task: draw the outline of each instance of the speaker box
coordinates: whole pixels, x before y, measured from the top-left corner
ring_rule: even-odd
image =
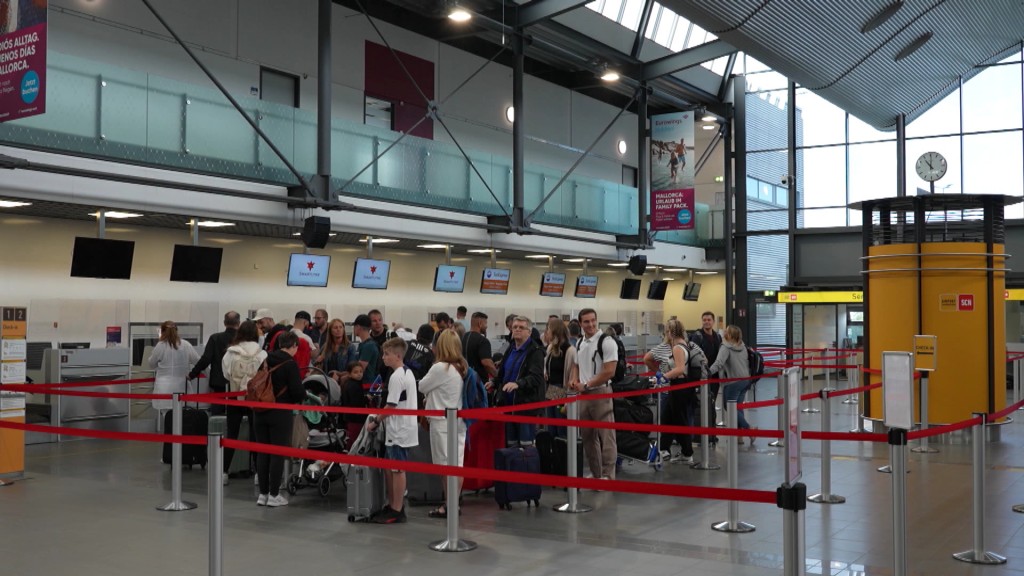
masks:
[[[304,223],[304,227],[300,235],[304,245],[310,248],[324,248],[328,242],[331,222],[328,217],[316,216],[311,216],[306,219]]]
[[[628,270],[635,275],[643,275],[647,266],[647,259],[646,255],[633,255],[628,262]]]

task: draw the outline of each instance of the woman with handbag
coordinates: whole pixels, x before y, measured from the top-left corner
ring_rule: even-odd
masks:
[[[685,328],[680,320],[672,318],[666,324],[664,341],[645,355],[644,362],[650,369],[660,371],[671,387],[687,382],[689,356]],[[695,412],[697,399],[695,387],[670,391],[667,400],[663,405],[663,424],[682,426],[693,425],[692,416]],[[673,463],[693,463],[693,450],[691,434],[674,434],[664,436],[664,444],[670,447],[673,439],[680,445],[680,452],[669,459]]]
[[[561,319],[552,318],[548,321],[545,333],[545,340],[547,344],[544,368],[544,373],[546,385],[546,399],[551,400],[564,398],[568,387],[570,372],[567,368],[572,366],[577,352],[571,344],[569,332],[565,324]],[[546,408],[548,418],[565,418],[565,405]],[[566,428],[562,426],[546,426],[552,435],[566,439]]]

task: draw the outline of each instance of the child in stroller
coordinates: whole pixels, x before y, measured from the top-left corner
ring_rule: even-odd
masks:
[[[304,444],[296,447],[342,453],[346,442],[344,429],[339,427],[337,414],[314,411],[301,411],[308,428]],[[288,492],[294,495],[298,489],[316,485],[321,495],[326,496],[329,492],[332,481],[336,481],[345,474],[337,464],[302,459],[298,461],[299,474],[292,474],[289,478],[287,485]],[[337,404],[341,396],[340,388],[334,380],[322,374],[309,374],[302,383],[307,392],[306,405],[330,406]]]

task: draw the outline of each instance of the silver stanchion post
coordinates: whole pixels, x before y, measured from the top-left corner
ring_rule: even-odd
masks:
[[[984,535],[985,503],[984,481],[985,477],[985,426],[987,419],[987,413],[975,413],[974,417],[981,417],[981,422],[972,429],[973,465],[973,528],[974,548],[970,550],[953,554],[954,559],[973,564],[985,564],[989,565],[1006,563],[1006,557],[993,552],[985,551]]]
[[[198,506],[194,503],[182,501],[181,471],[183,466],[182,461],[182,444],[175,441],[172,445],[172,461],[171,465],[172,481],[172,501],[162,506],[158,506],[156,510],[167,511],[181,511],[194,509]],[[172,431],[174,436],[180,437],[182,433],[182,404],[180,400],[180,393],[174,393],[172,399]]]
[[[859,364],[852,370],[847,369],[848,379],[849,384],[848,388],[852,390],[859,387],[861,366]],[[859,394],[850,394],[843,400],[843,404],[858,404],[859,400]]]
[[[1022,388],[1021,381],[1022,363],[1020,359],[1019,359],[1014,362],[1014,401],[1016,402],[1021,400]],[[1017,409],[1020,410],[1024,410],[1024,406]]]
[[[756,527],[749,523],[738,520],[738,501],[730,500],[728,506],[728,520],[711,525],[712,529],[720,532],[739,533],[753,532]],[[734,489],[738,488],[738,437],[730,435],[727,440],[728,459],[727,464],[727,474],[729,487]],[[726,406],[727,427],[732,430],[737,429],[737,401],[728,399]]]
[[[208,454],[208,462],[207,467],[209,503],[209,576],[221,576],[223,572],[223,485],[221,472],[223,467],[224,455],[221,442],[223,431],[209,433],[207,446]]]
[[[801,410],[802,413],[818,413],[821,411],[812,405],[809,406]],[[814,385],[814,371],[813,366],[808,368],[808,372],[810,375],[811,386],[812,392]],[[813,356],[811,360],[813,363]],[[822,364],[818,366],[823,366]],[[826,375],[827,377],[827,370]]]
[[[786,426],[786,419],[784,402],[781,402],[783,398],[784,393],[782,389],[783,387],[782,372],[776,377],[777,385],[777,399],[781,401],[777,407],[777,425],[779,430],[785,430]],[[784,437],[768,443],[768,446],[773,447],[785,447]]]
[[[777,506],[783,510],[784,516],[783,528],[784,576],[803,576],[805,572],[806,559],[805,552],[805,524],[803,518],[803,512],[806,507],[806,486],[802,483],[798,482],[792,485],[785,483],[776,491]]]
[[[809,501],[822,504],[844,503],[847,498],[831,493],[831,441],[825,438],[822,442],[821,455],[821,492],[808,497]],[[831,433],[831,415],[830,400],[828,394],[832,391],[828,388],[821,390],[822,409],[821,428],[824,433]]]
[[[710,442],[708,433],[701,436],[701,461],[693,464],[691,468],[697,470],[719,470],[722,466],[712,463],[710,457]],[[708,384],[704,384],[699,388],[700,417],[701,427],[706,428],[711,427],[709,404],[709,395]]]
[[[922,372],[920,380],[920,417],[921,421],[920,425],[920,429],[925,431],[929,428],[928,411],[928,372]],[[938,449],[929,447],[929,438],[925,436],[921,438],[919,446],[911,449],[911,452],[918,453],[938,453]]]
[[[906,460],[905,449],[907,441],[906,429],[890,428],[888,435],[888,441],[890,448],[890,456],[892,473],[893,525],[894,576],[907,576],[906,535]]]
[[[567,471],[569,479],[577,477],[578,463],[578,427],[574,425],[574,421],[578,420],[579,405],[577,395],[569,395],[571,398],[567,405]],[[554,511],[566,513],[584,513],[592,511],[592,507],[579,503],[579,490],[575,487],[568,487],[567,492],[568,503],[552,507]]]
[[[432,550],[445,552],[461,552],[473,550],[478,546],[475,542],[459,539],[459,477],[453,475],[447,477],[446,509],[447,513],[447,535],[446,539],[434,542],[429,545]],[[457,409],[449,407],[446,411],[447,445],[447,465],[454,467],[459,467],[458,448],[458,420]]]
[[[1012,510],[1017,513],[1024,513],[1024,504],[1020,504],[1012,507]]]

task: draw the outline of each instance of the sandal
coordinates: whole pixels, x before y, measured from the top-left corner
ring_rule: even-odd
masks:
[[[428,512],[428,517],[433,518],[440,518],[442,519],[447,518],[447,512],[444,506],[440,506]]]

